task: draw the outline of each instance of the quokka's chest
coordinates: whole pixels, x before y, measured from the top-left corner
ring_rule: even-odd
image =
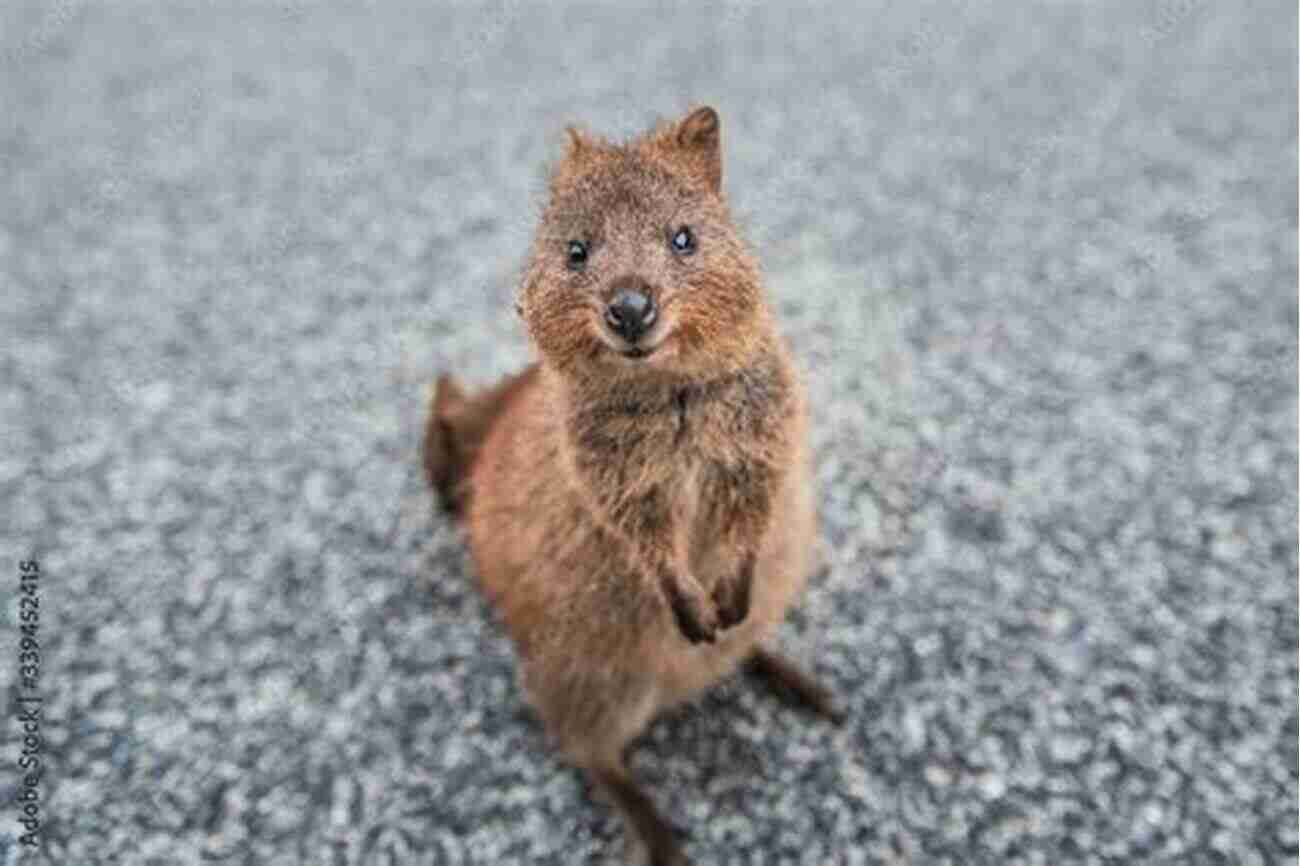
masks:
[[[703,495],[709,477],[721,467],[742,462],[752,445],[736,435],[738,431],[716,412],[692,412],[675,409],[640,418],[632,417],[607,425],[606,440],[616,442],[613,458],[628,472],[655,475],[686,499]]]

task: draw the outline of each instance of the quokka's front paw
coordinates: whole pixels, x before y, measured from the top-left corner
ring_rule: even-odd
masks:
[[[713,600],[717,607],[719,624],[722,629],[728,629],[744,621],[750,609],[751,595],[755,558],[753,554],[747,554],[743,561],[736,577],[731,580],[718,582],[713,591]]]
[[[668,602],[679,630],[691,644],[714,643],[719,626],[718,613],[712,601],[692,579],[690,590],[681,586],[674,581],[667,581],[665,585]]]

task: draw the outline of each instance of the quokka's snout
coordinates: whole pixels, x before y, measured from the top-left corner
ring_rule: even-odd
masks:
[[[608,294],[603,319],[611,332],[631,346],[635,346],[643,336],[647,335],[658,321],[658,305],[655,299],[655,292],[646,281],[636,277],[625,277],[615,281]]]

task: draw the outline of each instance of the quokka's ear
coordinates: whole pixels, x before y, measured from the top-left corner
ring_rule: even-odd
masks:
[[[720,191],[721,183],[720,119],[716,110],[708,106],[702,106],[691,111],[677,124],[676,142],[686,153],[690,161],[700,172],[715,193]]]
[[[708,106],[703,106],[693,110],[678,123],[678,144],[688,148],[705,148],[717,150],[719,144],[720,120],[716,110]]]
[[[590,135],[576,125],[570,125],[565,128],[566,151],[565,156],[570,157],[577,157],[590,150],[594,147],[594,143]]]

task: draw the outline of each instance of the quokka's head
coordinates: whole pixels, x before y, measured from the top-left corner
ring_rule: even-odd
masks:
[[[715,110],[701,106],[676,122],[664,122],[626,143],[613,143],[570,127],[566,151],[551,171],[548,203],[544,209],[517,300],[533,341],[547,361],[565,370],[618,376],[661,373],[700,377],[739,366],[753,350],[766,314],[757,267],[735,230],[721,192],[720,122]]]

